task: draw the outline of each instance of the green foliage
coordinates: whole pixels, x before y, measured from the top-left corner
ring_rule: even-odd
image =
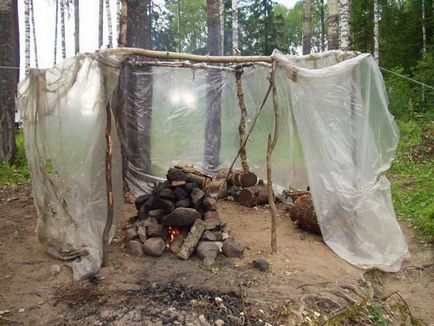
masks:
[[[434,193],[434,184],[432,181],[434,177],[433,169],[434,157],[426,157],[421,160],[417,159],[412,155],[415,148],[421,141],[423,122],[409,121],[398,121],[401,134],[401,141],[399,145],[397,156],[389,172],[392,180],[392,196],[395,209],[398,217],[407,220],[410,225],[421,233],[427,235],[429,239],[434,240],[434,202],[432,194]]]
[[[11,185],[24,182],[28,182],[30,177],[29,172],[27,165],[27,161],[25,155],[24,144],[24,140],[23,133],[19,132],[16,138],[17,152],[12,162],[7,162],[0,160],[0,186]]]
[[[369,305],[368,304],[367,309],[370,315],[370,317],[373,323],[373,325],[378,326],[387,326],[387,320],[385,314],[384,308],[381,305],[377,303],[373,303]]]

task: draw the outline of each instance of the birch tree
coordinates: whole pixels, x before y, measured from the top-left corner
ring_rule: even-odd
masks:
[[[65,0],[60,0],[60,12],[61,30],[61,42],[62,54],[62,58],[66,58],[66,48],[65,29]]]
[[[59,0],[56,0],[55,3],[55,30],[54,45],[54,49],[53,64],[56,65],[57,61],[57,50],[58,32],[59,13]]]
[[[0,69],[0,159],[8,161],[12,159],[16,152],[15,137],[15,100],[19,73],[19,69],[14,67],[19,67],[20,62],[19,53],[18,5],[16,0],[1,0],[0,5],[0,64],[11,68],[5,69]]]
[[[224,25],[225,17],[224,4],[224,0],[219,0],[219,8],[220,26],[220,35],[221,41],[220,39],[221,46],[221,50],[220,55],[224,55]]]
[[[425,55],[426,52],[427,45],[426,26],[426,19],[425,4],[425,0],[422,0],[421,2],[421,6],[422,24],[422,37],[423,45],[422,50]],[[434,3],[433,1],[433,5],[434,7]]]
[[[104,21],[103,14],[104,4],[104,0],[99,0],[98,23],[98,46],[100,49],[103,43],[103,19]]]
[[[349,51],[350,39],[350,24],[349,20],[350,16],[350,0],[340,0],[340,5],[339,26],[340,44],[340,48],[345,51]]]
[[[31,22],[32,32],[33,44],[34,56],[35,64],[36,68],[39,68],[38,59],[38,51],[37,47],[36,30],[34,13],[34,5],[33,0],[30,0],[30,10]]]
[[[377,63],[379,62],[379,39],[380,35],[379,22],[379,14],[380,16],[379,9],[379,5],[378,0],[374,0],[374,32],[373,36],[374,42],[374,49],[373,54],[374,58]]]
[[[304,0],[303,3],[303,33],[302,37],[303,47],[303,54],[309,54],[311,51],[311,0]]]
[[[30,48],[30,1],[28,0],[24,0],[24,14],[25,34],[25,71],[26,75],[28,75],[30,70],[30,55],[31,57]]]
[[[328,49],[331,50],[335,50],[339,48],[339,28],[338,5],[338,0],[329,0],[328,3]]]
[[[238,36],[238,5],[237,0],[232,0],[232,44],[233,52],[234,54],[238,54],[239,49]]]
[[[80,17],[79,12],[80,14],[79,7],[79,0],[74,0],[74,36],[75,50],[75,54],[79,53],[80,51],[80,41],[79,43],[80,35]]]
[[[321,35],[321,50],[322,52],[325,51],[325,25],[324,4],[324,0],[320,0],[320,17]]]
[[[109,0],[105,0],[106,12],[107,19],[108,33],[108,48],[112,48],[113,46],[113,33],[112,20],[111,15],[110,4]]]

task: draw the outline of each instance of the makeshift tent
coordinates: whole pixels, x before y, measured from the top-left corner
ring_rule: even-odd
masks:
[[[261,177],[266,177],[267,138],[274,128],[273,100],[266,97],[272,65],[266,62],[245,63],[234,66],[214,66],[182,62],[127,60],[123,57],[104,54],[80,54],[48,70],[32,70],[28,78],[20,83],[18,103],[24,124],[26,150],[32,181],[33,195],[38,214],[37,235],[53,255],[65,259],[74,259],[73,270],[76,279],[98,270],[101,264],[104,227],[106,223],[108,204],[106,174],[106,155],[112,155],[112,178],[115,219],[123,201],[122,178],[136,195],[150,190],[149,185],[165,175],[168,167],[177,163],[187,162],[210,169],[205,163],[209,161],[209,112],[220,125],[212,139],[218,145],[212,153],[221,167],[228,167],[240,149],[239,127],[240,111],[236,83],[240,77],[247,111],[247,125],[251,127],[258,109],[265,98],[265,104],[247,144],[247,156],[251,170]],[[278,142],[272,157],[273,183],[282,187],[310,188],[324,240],[338,255],[360,268],[376,268],[386,271],[398,271],[408,249],[392,207],[389,181],[383,174],[391,165],[399,139],[398,129],[387,107],[387,98],[381,74],[371,55],[336,51],[300,57],[284,55],[276,50],[266,61],[276,63],[276,87],[280,113]],[[112,128],[107,129],[107,116],[110,120]],[[106,154],[108,140],[112,146]],[[116,231],[114,222],[110,235]]]

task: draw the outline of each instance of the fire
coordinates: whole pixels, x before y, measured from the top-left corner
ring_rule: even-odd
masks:
[[[178,228],[169,226],[168,228],[169,238],[169,244],[173,242],[175,239],[180,233],[180,229]]]

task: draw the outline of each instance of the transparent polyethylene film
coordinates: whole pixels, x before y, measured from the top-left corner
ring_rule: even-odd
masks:
[[[316,212],[325,242],[340,256],[360,268],[376,268],[386,271],[399,271],[402,260],[408,253],[407,245],[395,216],[391,199],[390,184],[386,177],[380,175],[390,167],[399,139],[398,129],[387,107],[388,102],[382,77],[376,64],[370,55],[364,54],[327,67],[316,69],[306,69],[290,56],[285,56],[276,51],[273,55],[285,71],[295,71],[297,76],[295,81],[288,79],[287,87],[291,90],[294,117],[301,137],[310,187]],[[334,56],[329,56],[325,59],[330,61]],[[318,62],[319,67],[325,63]]]
[[[162,67],[127,67],[121,72],[120,83],[121,95],[117,113],[121,128],[120,134],[127,154],[127,179],[130,189],[137,194],[149,191],[149,185],[158,177],[164,177],[169,167],[179,163],[193,164],[209,171],[214,171],[224,167],[229,167],[240,147],[239,125],[241,116],[237,91],[235,71],[213,71],[202,69]],[[275,183],[284,186],[290,185],[297,188],[306,189],[308,183],[301,145],[291,111],[290,93],[285,81],[286,76],[278,73],[278,92],[281,112],[279,141],[273,154],[273,178]],[[274,132],[274,111],[271,92],[247,144],[247,156],[250,169],[262,178],[266,178],[266,154],[268,134]],[[256,111],[261,104],[269,86],[271,67],[256,65],[245,68],[241,78],[245,104],[248,112],[246,127],[246,132],[250,127]],[[220,115],[220,130],[212,123],[206,124],[209,107]],[[207,139],[207,129],[212,137]],[[218,146],[220,140],[220,147],[216,151],[214,146]],[[206,91],[212,86],[212,92]],[[236,166],[240,167],[240,159]]]
[[[102,235],[107,216],[105,169],[106,142],[104,137],[106,125],[106,106],[117,86],[118,72],[117,62],[106,59],[104,63],[81,54],[49,70],[32,70],[29,77],[20,83],[18,103],[24,126],[26,153],[31,175],[34,200],[38,215],[37,230],[38,238],[47,248],[50,253],[62,259],[75,259],[72,265],[75,280],[95,272],[100,268],[102,249]],[[113,180],[115,211],[119,209],[122,202],[121,163],[120,148],[115,126],[113,128]]]

